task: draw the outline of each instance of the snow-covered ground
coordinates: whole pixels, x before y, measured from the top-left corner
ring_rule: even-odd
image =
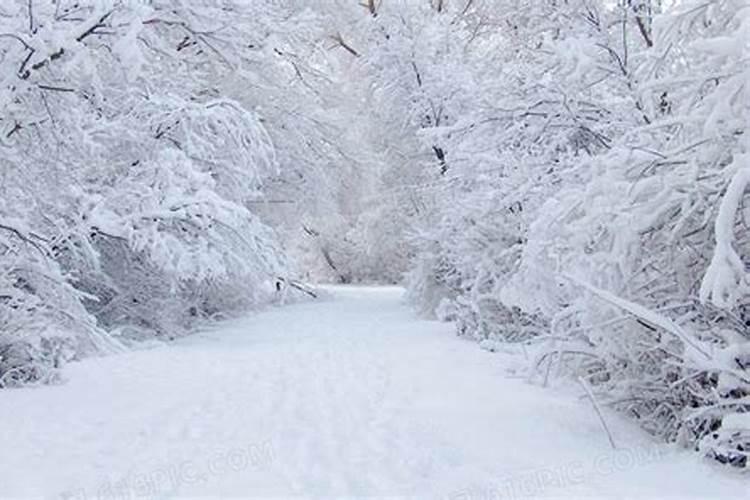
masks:
[[[542,497],[601,498],[750,498],[747,480],[705,464],[695,455],[656,444],[616,415],[606,415],[620,449],[613,452],[589,402],[569,394],[546,390],[507,376],[507,359],[454,337],[449,325],[420,320],[402,303],[400,288],[332,288],[334,299],[279,308],[236,320],[167,347],[86,361],[67,367],[65,385],[0,392],[0,498],[38,496],[64,498],[200,496],[267,497],[311,496],[321,498],[362,496],[479,499]]]

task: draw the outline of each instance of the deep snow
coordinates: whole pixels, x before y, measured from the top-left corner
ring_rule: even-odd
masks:
[[[613,451],[589,402],[570,393],[547,390],[507,376],[508,357],[480,350],[476,344],[457,339],[448,325],[418,319],[401,301],[400,288],[334,287],[332,299],[274,309],[225,324],[166,347],[81,362],[67,367],[65,385],[0,392],[0,497],[44,496],[62,498],[201,496],[267,497],[312,496],[323,498],[359,496],[480,499],[540,497],[607,498],[748,498],[748,480],[701,462],[697,455],[655,443],[614,413],[606,415],[620,449]]]

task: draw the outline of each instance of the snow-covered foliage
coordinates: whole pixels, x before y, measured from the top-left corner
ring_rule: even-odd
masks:
[[[118,348],[132,340],[153,337],[171,338],[202,318],[225,314],[270,300],[274,280],[287,274],[287,263],[274,231],[261,220],[253,207],[265,196],[266,183],[279,178],[283,169],[271,134],[260,111],[241,102],[235,95],[219,90],[229,78],[252,77],[252,63],[242,58],[248,47],[275,36],[267,24],[282,14],[273,2],[251,9],[243,2],[152,1],[29,2],[16,0],[0,5],[0,129],[0,180],[0,273],[2,277],[0,347],[0,386],[48,377],[47,370],[66,358]]]
[[[296,273],[310,279],[343,282],[406,282],[413,302],[424,312],[454,322],[460,334],[488,344],[511,343],[532,354],[527,376],[547,384],[554,376],[581,379],[601,403],[629,414],[655,435],[692,446],[721,461],[743,467],[748,465],[750,394],[750,244],[748,237],[750,178],[750,59],[750,7],[745,0],[361,0],[185,0],[54,2],[8,0],[0,8],[0,384],[50,379],[60,361],[80,355],[120,349],[138,339],[171,338],[203,318],[220,316],[264,302]]]
[[[750,255],[750,242],[743,235],[737,209],[743,196],[748,114],[748,12],[738,1],[687,2],[655,19],[653,37],[638,51],[630,47],[634,125],[622,131],[606,151],[578,163],[575,183],[566,183],[548,199],[530,229],[518,272],[502,293],[507,302],[544,315],[554,328],[553,339],[543,351],[539,365],[556,363],[558,369],[569,368],[589,378],[613,405],[638,418],[649,431],[669,439],[704,445],[707,438],[726,444],[721,428],[723,415],[747,411],[750,378],[746,270],[740,255]],[[734,437],[735,447],[717,446],[708,452],[736,465],[747,465],[748,432]]]
[[[547,383],[552,375],[584,376],[603,401],[632,415],[654,434],[700,447],[720,460],[746,466],[750,430],[723,425],[724,416],[750,411],[750,337],[748,333],[748,263],[750,244],[746,237],[748,83],[750,8],[742,1],[677,2],[673,7],[654,2],[535,2],[497,1],[460,3],[395,4],[397,22],[388,23],[389,6],[383,3],[376,18],[387,40],[373,45],[389,62],[372,66],[405,117],[420,116],[402,127],[412,136],[398,142],[416,155],[441,149],[429,162],[412,162],[417,186],[412,192],[420,213],[406,215],[404,237],[409,238],[417,255],[408,278],[411,298],[423,309],[455,322],[460,333],[482,340],[525,343],[536,354],[529,375]],[[410,65],[418,83],[404,83]],[[399,36],[408,40],[388,45]]]

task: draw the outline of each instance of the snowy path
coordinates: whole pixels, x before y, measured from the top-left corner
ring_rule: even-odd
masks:
[[[87,361],[67,367],[64,386],[0,392],[0,498],[37,496],[82,498],[152,496],[316,497],[323,498],[360,496],[481,499],[562,496],[608,498],[749,498],[747,480],[717,471],[698,461],[694,455],[655,447],[629,424],[611,416],[616,438],[626,449],[612,453],[592,409],[585,401],[505,377],[502,359],[454,336],[447,325],[418,320],[401,302],[398,288],[334,288],[335,299],[280,308],[247,317],[164,348]]]

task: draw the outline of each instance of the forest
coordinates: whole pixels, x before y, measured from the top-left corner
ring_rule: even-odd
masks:
[[[316,283],[401,285],[410,304],[421,316],[448,322],[457,335],[476,342],[475,349],[516,353],[528,381],[552,391],[566,383],[585,390],[597,404],[634,422],[660,442],[677,444],[732,470],[750,468],[750,29],[750,3],[742,0],[2,0],[0,14],[0,395],[22,388],[62,384],[71,363],[176,341],[209,325],[286,303],[314,301]]]

